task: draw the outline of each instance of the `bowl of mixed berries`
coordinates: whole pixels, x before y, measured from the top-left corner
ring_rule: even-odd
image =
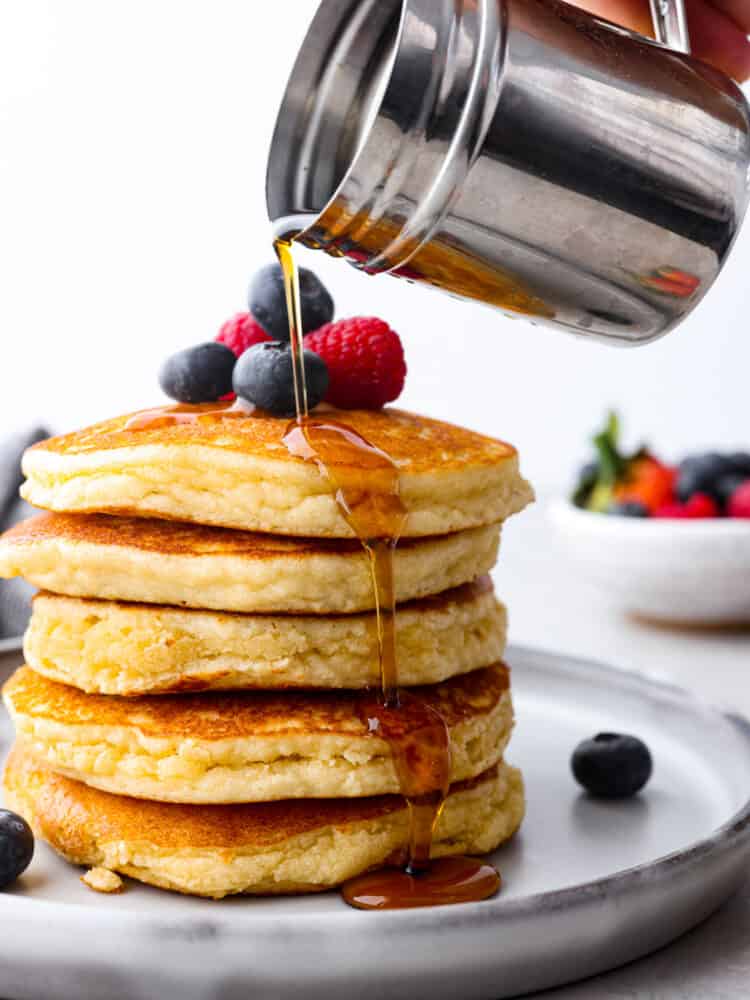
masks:
[[[750,451],[714,451],[690,454],[675,464],[665,461],[647,446],[626,453],[620,445],[619,420],[611,413],[604,428],[593,438],[594,458],[582,468],[571,496],[552,505],[552,516],[561,541],[579,570],[596,584],[606,588],[626,610],[648,619],[686,625],[733,625],[750,623]]]

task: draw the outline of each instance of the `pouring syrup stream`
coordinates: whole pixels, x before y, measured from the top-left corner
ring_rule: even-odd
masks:
[[[291,455],[313,463],[330,484],[342,514],[361,543],[367,556],[373,585],[380,682],[378,693],[360,703],[360,712],[371,733],[387,741],[391,748],[402,794],[408,803],[410,831],[406,868],[387,868],[355,878],[342,887],[343,898],[354,907],[365,909],[400,908],[484,899],[496,892],[501,880],[494,867],[469,858],[447,858],[430,862],[433,833],[449,791],[451,762],[448,729],[441,715],[412,693],[399,690],[395,640],[396,591],[394,577],[394,553],[408,514],[400,498],[399,470],[391,458],[343,423],[309,418],[304,366],[303,331],[298,277],[291,238],[277,238],[274,245],[283,272],[289,319],[297,415],[283,439]]]

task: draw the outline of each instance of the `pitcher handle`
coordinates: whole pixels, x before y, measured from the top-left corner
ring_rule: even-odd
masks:
[[[684,3],[684,0],[650,0],[651,13],[656,39],[661,45],[682,53],[690,54],[691,48]]]

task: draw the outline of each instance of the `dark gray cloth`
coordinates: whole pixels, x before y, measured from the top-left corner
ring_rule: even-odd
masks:
[[[33,515],[34,509],[20,498],[18,492],[22,482],[21,461],[24,451],[33,444],[50,436],[46,429],[40,427],[29,431],[16,433],[0,444],[0,532]],[[0,581],[0,639],[12,638],[22,635],[28,622],[34,588],[23,580]]]

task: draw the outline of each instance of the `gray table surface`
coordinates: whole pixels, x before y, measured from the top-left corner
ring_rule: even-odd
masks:
[[[750,629],[718,632],[661,629],[624,618],[603,593],[579,578],[558,550],[541,504],[512,522],[504,533],[502,554],[495,576],[497,591],[510,608],[512,641],[566,653],[588,656],[684,685],[712,702],[750,716],[750,684],[745,673],[750,669]],[[669,947],[648,958],[608,974],[544,994],[549,1000],[745,1000],[750,994],[750,880],[713,918]],[[19,657],[13,655],[0,658],[0,671]]]

